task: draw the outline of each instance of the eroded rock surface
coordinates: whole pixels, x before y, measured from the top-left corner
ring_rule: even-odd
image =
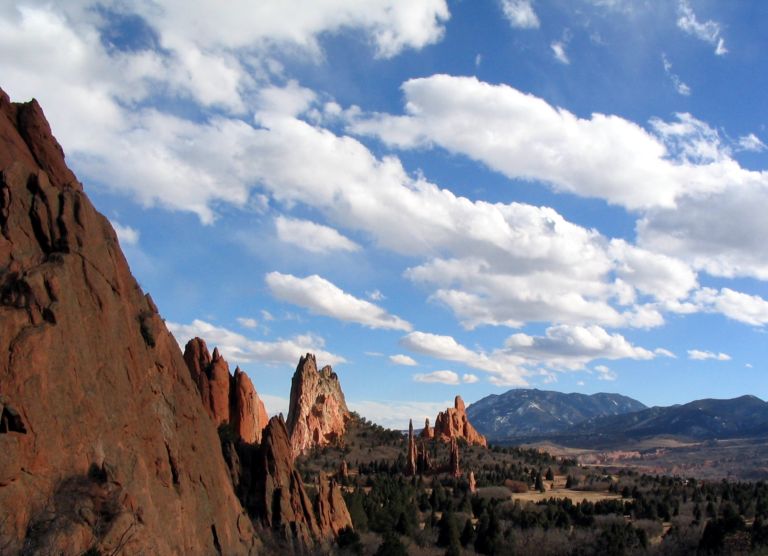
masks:
[[[487,442],[484,436],[479,433],[471,424],[468,419],[464,402],[460,396],[455,396],[454,408],[447,408],[444,412],[440,412],[436,419],[433,432],[433,437],[448,441],[455,439],[464,439],[470,444],[483,446],[487,446]]]
[[[228,364],[215,347],[211,356],[204,340],[197,337],[190,340],[185,346],[184,357],[191,376],[198,388],[204,407],[217,426],[224,424],[231,424],[234,432],[237,437],[248,443],[257,443],[261,441],[262,431],[269,419],[264,405],[247,374],[236,367],[234,375],[230,374]]]
[[[244,554],[257,551],[258,540],[234,492],[219,446],[217,431],[200,403],[199,396],[175,339],[171,336],[150,297],[144,294],[131,274],[110,223],[97,212],[72,174],[37,102],[14,104],[0,91],[0,353],[0,420],[0,552],[37,554],[80,554],[93,547],[103,553],[162,554]]]
[[[292,380],[287,424],[292,451],[294,457],[315,446],[321,446],[340,441],[346,430],[346,425],[350,416],[338,378],[330,366],[325,366],[318,372],[315,356],[310,353],[300,359]]]

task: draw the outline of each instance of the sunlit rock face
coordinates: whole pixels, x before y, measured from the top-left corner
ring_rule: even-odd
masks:
[[[292,379],[287,426],[290,437],[292,453],[294,457],[315,446],[321,446],[340,441],[346,430],[346,424],[350,416],[338,378],[329,365],[318,371],[315,356],[311,353],[301,358]]]

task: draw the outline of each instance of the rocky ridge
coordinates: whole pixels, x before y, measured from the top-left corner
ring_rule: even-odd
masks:
[[[199,396],[176,341],[168,331],[154,303],[133,278],[108,220],[96,211],[66,162],[37,101],[17,105],[0,91],[0,350],[6,354],[0,361],[0,552],[34,554],[80,554],[94,548],[102,553],[191,554],[246,554],[256,552],[260,543],[233,490],[219,446],[217,431],[199,401]]]
[[[248,443],[257,443],[261,441],[262,431],[268,422],[268,416],[264,405],[247,374],[236,367],[234,375],[230,374],[228,364],[216,348],[211,356],[204,340],[200,338],[193,338],[186,344],[184,355],[190,374],[198,389],[204,407],[217,426],[230,423],[236,436]]]

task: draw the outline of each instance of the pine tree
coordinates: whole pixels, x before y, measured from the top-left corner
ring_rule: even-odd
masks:
[[[463,547],[466,547],[474,542],[475,538],[475,531],[472,525],[471,519],[467,519],[464,527],[460,536],[460,542]]]

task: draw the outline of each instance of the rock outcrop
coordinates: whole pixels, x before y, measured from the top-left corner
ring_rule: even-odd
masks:
[[[416,447],[412,419],[409,422],[408,441],[407,450],[406,475],[411,476],[416,474],[417,470],[417,449]]]
[[[204,339],[195,337],[185,345],[184,357],[191,376],[198,388],[204,407],[217,426],[227,423],[231,424],[234,432],[239,438],[248,443],[257,443],[261,441],[262,431],[268,420],[267,412],[249,377],[237,367],[233,376],[230,373],[228,364],[215,347],[211,357]]]
[[[230,417],[235,433],[246,442],[251,443],[261,442],[262,432],[267,423],[269,418],[263,402],[259,397],[248,375],[237,367],[232,378],[232,389],[230,411]]]
[[[339,481],[345,481],[349,476],[349,469],[347,461],[343,459],[340,464],[339,469],[337,473],[337,477]]]
[[[287,423],[292,451],[294,457],[315,446],[322,446],[340,441],[346,430],[346,424],[351,417],[337,376],[329,365],[318,371],[315,356],[309,353],[301,358],[292,379]]]
[[[473,471],[470,471],[468,477],[469,492],[473,494],[477,493],[477,488],[476,479]]]
[[[314,505],[293,462],[288,434],[283,418],[277,415],[271,419],[264,430],[261,444],[257,446],[243,446],[241,492],[251,515],[286,544],[288,550],[296,553],[305,552],[319,544],[326,544],[334,538],[341,529],[352,526],[352,522],[341,492],[341,488],[335,480],[321,474],[318,485],[318,495]]]
[[[461,473],[459,461],[459,448],[458,443],[455,437],[452,437],[450,441],[450,453],[449,472],[452,476],[457,478],[461,476]]]
[[[433,468],[430,455],[426,445],[422,442],[421,448],[417,453],[417,457],[416,462],[417,472],[421,474],[425,474],[431,472]]]
[[[103,553],[156,554],[245,554],[258,551],[258,539],[234,492],[221,451],[216,430],[199,401],[199,395],[175,339],[171,336],[150,297],[144,294],[131,273],[108,219],[98,213],[65,163],[62,149],[54,138],[37,101],[14,105],[0,90],[0,350],[4,355],[0,360],[0,550],[4,553],[81,554],[91,549]]]
[[[487,442],[484,436],[477,432],[468,420],[466,412],[465,404],[460,396],[455,396],[454,408],[449,408],[444,411],[439,413],[436,420],[433,433],[434,437],[446,441],[453,439],[463,439],[470,444],[483,446],[487,446]]]
[[[420,437],[425,439],[429,439],[433,438],[434,434],[432,428],[431,430],[430,425],[429,418],[426,418],[424,427],[420,433]]]
[[[254,476],[254,499],[256,503],[254,514],[266,526],[287,542],[296,543],[293,547],[295,552],[311,546],[322,536],[321,531],[314,513],[312,502],[304,487],[300,474],[294,466],[288,434],[283,420],[278,416],[271,419],[264,431],[257,458],[252,469]]]
[[[342,494],[342,489],[335,479],[323,473],[319,475],[318,490],[318,494],[315,505],[315,509],[318,520],[319,527],[324,538],[331,538],[337,536],[340,531],[348,527],[352,527],[352,520]]]

